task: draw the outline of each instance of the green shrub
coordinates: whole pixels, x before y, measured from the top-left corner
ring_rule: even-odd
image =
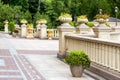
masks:
[[[87,22],[86,25],[88,25],[90,27],[94,27],[95,26],[93,22]]]
[[[9,31],[13,32],[15,28],[15,24],[14,21],[11,21],[8,26]]]
[[[107,22],[104,24],[109,27],[111,27],[109,23]]]
[[[18,33],[18,30],[15,30],[12,32],[17,33]]]
[[[68,64],[72,66],[77,65],[77,66],[82,65],[85,69],[89,67],[91,62],[91,61],[88,56],[89,55],[86,55],[84,51],[80,50],[82,51],[74,50],[70,52],[70,53],[65,59]]]
[[[74,27],[75,26],[74,22],[70,21],[72,22],[69,22],[70,25]]]

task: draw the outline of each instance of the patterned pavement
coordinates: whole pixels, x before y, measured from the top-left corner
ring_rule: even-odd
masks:
[[[16,39],[9,35],[8,34],[0,33],[0,80],[45,80],[45,79],[35,68],[22,54],[34,54],[32,53],[39,54],[44,54],[46,53],[45,49],[43,52],[43,50],[45,46],[41,47],[39,47],[40,43],[37,42],[40,40],[33,41],[35,40],[18,39],[20,38],[18,38]],[[53,51],[49,50],[50,54],[56,54],[56,51]],[[52,42],[48,42],[50,45],[53,44],[53,40]],[[46,49],[47,51],[47,46]],[[53,48],[52,46],[51,48]],[[45,42],[46,44],[46,41]],[[34,43],[36,44],[33,44]],[[38,46],[37,44],[38,43]]]
[[[59,60],[56,56],[56,55],[58,51],[58,40],[49,40],[31,39],[15,38],[7,34],[1,33],[0,34],[0,80],[104,80],[104,79],[94,74],[97,78],[94,77],[94,78],[89,75],[83,74],[83,77],[79,78],[73,78],[70,72],[69,67],[68,65]]]
[[[45,80],[36,70],[24,56],[20,55],[16,55],[12,56],[9,52],[8,50],[2,50],[4,49],[0,50],[0,80]]]

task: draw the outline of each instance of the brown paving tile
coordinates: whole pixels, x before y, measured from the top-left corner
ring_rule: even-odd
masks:
[[[12,57],[4,57],[0,58],[1,60],[2,58],[5,62],[5,66],[0,66],[0,70],[17,70],[18,69]]]
[[[27,80],[31,80],[28,74],[24,68],[21,64],[19,60],[18,60],[16,56],[15,57],[21,69],[25,76],[26,76]]]
[[[30,64],[25,64],[24,62],[25,66],[27,66],[28,67],[30,72],[32,73],[30,74],[36,75],[40,77],[42,78],[40,79],[44,79],[42,75],[38,72],[32,64],[22,55],[23,56],[20,56],[22,60],[26,59],[24,60]],[[32,69],[29,68],[30,66],[31,68]],[[33,73],[33,71],[34,71],[34,72]]]
[[[59,53],[57,52],[59,51],[51,50],[18,50],[16,51],[20,54],[34,54],[47,55],[51,55]]]
[[[0,80],[23,80],[25,79],[19,78],[0,78]]]
[[[19,57],[22,61],[24,65],[29,73],[29,75],[30,73],[32,77],[36,79],[35,80],[45,80],[43,76],[39,73],[38,74],[38,70],[37,72],[36,70],[25,57],[21,55],[19,55]],[[19,66],[23,69],[22,70],[26,76],[28,79],[29,77],[28,73],[24,70],[22,66],[21,65]],[[27,65],[26,63],[27,61]],[[30,80],[29,78],[28,80]],[[19,62],[19,64],[20,64],[20,63]],[[39,76],[39,79],[38,78]]]
[[[0,75],[22,75],[18,72],[0,72]]]
[[[11,54],[10,54],[8,49],[0,49],[0,56],[11,56]]]

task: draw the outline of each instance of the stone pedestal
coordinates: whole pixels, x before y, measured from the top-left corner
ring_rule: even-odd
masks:
[[[37,29],[36,34],[37,39],[38,38],[40,34],[40,28],[41,30],[40,26],[42,26],[38,23],[36,26],[36,31]]]
[[[87,33],[91,32],[90,26],[89,28],[86,24],[85,26],[85,23],[83,23],[81,24],[78,26],[77,25],[76,32],[78,34],[89,34]]]
[[[40,32],[39,37],[42,39],[46,39],[47,37],[47,26],[45,24],[41,24],[40,27]]]
[[[5,33],[8,33],[8,23],[5,23],[4,28]]]
[[[62,25],[58,27],[59,35],[59,53],[56,55],[60,58],[64,58],[65,56],[65,37],[63,37],[67,34],[73,33],[75,29],[73,28],[75,27],[71,27],[68,23],[66,23],[62,24]]]
[[[93,30],[96,36],[96,38],[109,39],[110,39],[110,36],[111,28],[107,26],[103,23],[101,24],[100,24],[97,26],[93,28]]]
[[[24,37],[25,38],[27,33],[26,24],[22,24],[21,27],[21,37]]]

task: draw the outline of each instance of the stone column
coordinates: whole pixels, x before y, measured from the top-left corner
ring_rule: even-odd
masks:
[[[39,37],[42,39],[46,39],[47,37],[47,25],[43,24],[41,24],[40,27],[40,32]]]
[[[105,22],[102,22],[97,25],[99,26],[94,27],[93,30],[97,38],[108,39],[110,39],[110,35],[111,29],[110,27],[106,26]]]
[[[41,26],[39,22],[36,26],[37,31],[36,32],[36,37],[38,38],[40,34],[40,26]]]
[[[21,33],[21,29],[19,25],[17,24],[15,24],[15,29],[18,30],[18,35],[19,37]]]
[[[75,28],[70,26],[68,23],[66,23],[62,24],[62,25],[58,27],[59,35],[59,53],[56,55],[60,58],[64,58],[66,56],[65,53],[65,37],[63,37],[67,34],[73,33]]]
[[[24,22],[21,26],[21,37],[24,37],[25,39],[27,32],[26,26],[27,28],[27,26]]]
[[[5,23],[4,28],[5,33],[8,33],[8,23]]]

